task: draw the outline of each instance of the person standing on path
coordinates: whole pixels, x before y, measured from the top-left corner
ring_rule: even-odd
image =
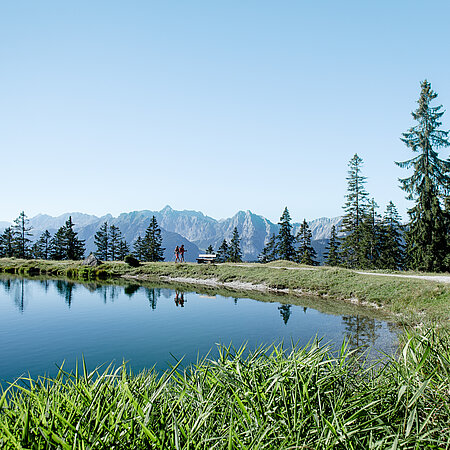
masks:
[[[175,262],[179,262],[180,260],[180,250],[178,246],[177,245],[174,252],[175,254]]]
[[[179,249],[180,255],[180,261],[183,262],[184,262],[184,253],[188,250],[185,250],[184,245],[181,245]]]

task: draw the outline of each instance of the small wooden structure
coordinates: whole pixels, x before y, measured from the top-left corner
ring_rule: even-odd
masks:
[[[197,256],[197,261],[199,264],[204,263],[215,263],[216,261],[216,254],[199,254],[198,258]]]

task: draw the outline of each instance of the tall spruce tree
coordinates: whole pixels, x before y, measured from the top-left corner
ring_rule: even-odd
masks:
[[[14,239],[13,247],[14,245],[14,253],[16,257],[23,258],[29,258],[31,255],[31,241],[30,237],[33,236],[31,232],[32,228],[29,224],[29,220],[23,210],[18,217],[14,221],[15,224],[12,227]]]
[[[106,220],[94,236],[94,243],[98,249],[93,253],[96,257],[104,261],[108,261],[110,254],[110,250],[109,246],[110,240],[108,224]]]
[[[61,226],[54,235],[51,241],[51,260],[62,260],[66,259],[66,250],[65,237],[66,231],[65,226]]]
[[[7,227],[4,231],[0,237],[0,256],[3,257],[10,257],[14,256],[14,236],[13,231],[11,227]]]
[[[373,198],[369,202],[367,211],[360,224],[360,250],[359,267],[364,268],[377,268],[379,263],[380,245],[380,218],[377,212],[378,205]]]
[[[450,251],[448,239],[448,224],[441,204],[450,187],[450,161],[439,159],[438,150],[449,146],[448,131],[440,130],[441,118],[444,113],[441,105],[434,107],[430,103],[438,96],[431,88],[431,84],[426,80],[421,83],[421,90],[417,109],[411,114],[417,125],[406,131],[401,139],[417,156],[405,161],[395,163],[400,167],[413,170],[413,174],[409,177],[400,180],[402,189],[407,193],[407,199],[415,201],[415,206],[408,211],[410,218],[410,223],[405,235],[407,246],[407,263],[409,268],[418,270],[431,271],[441,271],[450,269],[448,255]]]
[[[380,245],[379,268],[395,270],[399,270],[403,268],[404,262],[404,246],[403,244],[401,218],[395,206],[391,200],[386,208],[380,228]]]
[[[229,261],[229,247],[227,241],[224,239],[221,245],[220,245],[216,254],[216,258],[217,262],[225,262]]]
[[[290,261],[294,261],[296,257],[295,246],[294,248],[295,237],[292,232],[291,218],[287,207],[286,206],[278,224],[280,226],[278,236],[278,254],[279,258],[285,260]]]
[[[339,249],[340,245],[340,242],[337,236],[337,233],[335,225],[333,225],[331,231],[330,239],[325,249],[324,258],[325,256],[325,264],[329,266],[338,266],[341,262]]]
[[[229,251],[229,260],[234,263],[238,262],[242,262],[242,253],[240,247],[240,241],[239,234],[236,226],[233,231],[232,238],[230,242]]]
[[[299,245],[297,251],[297,262],[308,265],[319,265],[315,258],[317,256],[315,251],[311,244],[312,234],[308,224],[305,219],[304,219],[297,234],[296,239]]]
[[[263,249],[261,253],[258,257],[260,262],[265,263],[273,261],[277,259],[278,259],[278,244],[277,237],[274,232],[271,237]]]
[[[51,240],[52,240],[50,232],[46,229],[45,232],[41,234],[40,238],[39,239],[36,243],[35,253],[34,257],[38,259],[42,259],[47,260],[50,258],[51,252]]]
[[[162,241],[161,230],[154,215],[152,218],[144,236],[142,244],[143,248],[143,260],[152,262],[163,261],[164,259],[164,251],[166,249],[162,247]]]
[[[349,163],[349,169],[347,178],[348,184],[348,192],[346,195],[346,202],[343,208],[345,212],[341,229],[346,234],[342,241],[341,252],[343,262],[349,267],[359,267],[363,258],[363,251],[361,243],[362,239],[362,228],[361,226],[368,209],[368,194],[365,189],[366,177],[361,174],[361,170],[363,161],[356,153]]]
[[[84,242],[86,241],[78,239],[78,233],[74,231],[74,224],[70,215],[65,224],[65,247],[66,259],[71,260],[78,260],[83,258],[85,251],[85,247]]]
[[[118,257],[118,259],[123,261],[128,254],[130,254],[130,249],[128,244],[125,239],[122,239],[119,244]]]
[[[110,249],[111,261],[115,261],[120,258],[119,257],[120,245],[122,239],[122,235],[120,230],[118,226],[112,225],[111,224],[110,229]]]
[[[59,228],[51,240],[51,258],[55,260],[78,260],[83,258],[85,250],[84,241],[78,238],[78,233],[74,231],[74,224],[70,215],[68,219],[65,223],[65,225]]]
[[[133,253],[137,260],[139,261],[143,261],[143,255],[144,251],[143,244],[143,240],[140,235],[138,237],[133,247]]]

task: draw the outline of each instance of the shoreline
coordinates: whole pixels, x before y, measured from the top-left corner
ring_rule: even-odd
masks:
[[[330,298],[328,294],[315,291],[300,289],[277,288],[271,287],[263,283],[255,284],[247,282],[239,281],[222,282],[215,278],[202,279],[198,278],[182,277],[160,276],[159,280],[164,282],[186,284],[194,286],[204,286],[214,288],[223,288],[238,291],[255,291],[268,294],[272,293],[279,294],[292,295],[300,297],[305,296],[312,296],[324,298]],[[371,308],[378,310],[385,309],[385,305],[380,305],[373,302],[362,301],[355,297],[350,298],[338,297],[333,297],[334,299],[359,306]],[[124,275],[120,277],[127,280],[133,280],[145,282],[152,279],[145,276]]]
[[[0,273],[30,276],[63,277],[76,281],[101,281],[134,280],[142,282],[156,281],[201,286],[205,288],[221,288],[238,291],[257,292],[264,294],[273,294],[320,297],[329,301],[385,312],[400,322],[416,325],[422,323],[438,324],[450,329],[450,284],[437,278],[427,279],[425,274],[418,279],[415,274],[385,273],[368,273],[344,268],[323,266],[315,267],[305,266],[285,261],[277,261],[266,264],[245,263],[239,264],[225,263],[216,265],[206,264],[163,262],[145,262],[136,267],[132,267],[123,262],[104,262],[95,267],[86,266],[80,261],[23,260],[3,257],[0,261]]]

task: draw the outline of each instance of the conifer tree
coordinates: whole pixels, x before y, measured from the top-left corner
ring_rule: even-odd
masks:
[[[207,249],[206,250],[206,254],[214,254],[214,250],[212,246],[213,245],[209,245]]]
[[[35,258],[40,259],[48,260],[50,258],[51,252],[51,235],[49,231],[45,229],[45,231],[40,237],[36,244],[34,255]]]
[[[114,261],[118,259],[120,248],[120,244],[122,239],[122,235],[120,229],[116,226],[111,224],[110,229],[110,252],[111,260]]]
[[[51,259],[56,260],[62,260],[66,259],[65,236],[66,230],[64,226],[61,226],[54,235],[51,241]]]
[[[331,231],[330,239],[326,247],[324,255],[325,257],[325,264],[331,266],[338,266],[341,262],[339,249],[340,245],[339,239],[338,239],[335,225],[333,225]]]
[[[232,240],[231,238],[229,249],[229,260],[232,262],[242,262],[242,253],[240,249],[240,241],[239,234],[236,226],[233,231]]]
[[[386,208],[380,228],[380,247],[379,268],[395,270],[399,270],[403,268],[404,262],[404,248],[402,236],[402,231],[401,218],[395,206],[391,200]]]
[[[80,260],[84,255],[85,250],[84,241],[78,238],[78,233],[73,230],[74,224],[70,215],[64,226],[60,227],[51,240],[51,258],[55,260]]]
[[[125,239],[122,239],[119,244],[118,257],[119,260],[123,261],[128,254],[130,254],[130,249],[128,244]]]
[[[30,233],[32,228],[29,224],[29,220],[23,210],[18,217],[14,221],[15,223],[12,228],[13,232],[14,240],[13,246],[15,256],[22,258],[26,258],[30,257],[30,246],[32,233]]]
[[[362,233],[361,225],[365,216],[367,215],[368,203],[368,194],[365,189],[366,177],[362,176],[361,171],[363,161],[356,153],[349,163],[349,169],[347,178],[348,184],[348,192],[346,196],[346,202],[344,206],[345,213],[341,227],[341,231],[346,234],[342,242],[341,251],[343,261],[349,267],[358,267],[361,265],[362,253],[361,243]]]
[[[311,244],[312,234],[308,224],[304,218],[297,235],[296,239],[299,245],[297,252],[297,262],[308,265],[319,265],[315,259],[317,254]]]
[[[449,146],[448,131],[440,130],[441,118],[444,113],[442,106],[432,107],[431,102],[438,96],[431,88],[431,84],[426,80],[421,83],[421,91],[418,103],[418,107],[411,115],[418,124],[408,130],[401,139],[417,156],[405,161],[395,163],[400,167],[413,170],[413,174],[409,177],[400,180],[402,189],[407,193],[407,199],[415,201],[415,206],[408,211],[410,218],[409,228],[405,234],[407,245],[407,263],[409,268],[427,271],[440,271],[449,269],[448,253],[449,255],[448,227],[441,203],[450,186],[450,161],[439,159],[438,150]]]
[[[136,258],[139,261],[143,261],[143,241],[140,235],[138,237],[133,247],[134,251],[133,253]]]
[[[97,248],[97,250],[93,253],[96,257],[104,261],[108,261],[110,254],[110,250],[109,246],[110,240],[108,223],[105,221],[98,231],[96,233],[94,237],[94,242]]]
[[[260,262],[265,263],[273,261],[277,259],[278,259],[278,245],[277,236],[273,233],[271,237],[263,249],[261,253],[258,258],[259,258]]]
[[[0,256],[3,257],[10,257],[14,256],[14,235],[11,227],[7,227],[4,231],[0,237]]]
[[[30,251],[30,255],[32,259],[41,259],[40,256],[40,254],[38,244],[36,241],[31,247]]]
[[[164,252],[165,248],[162,248],[162,241],[161,230],[154,215],[152,218],[144,236],[142,244],[143,250],[143,260],[152,262],[163,261],[164,259]]]
[[[227,262],[229,259],[229,247],[226,240],[224,239],[221,245],[220,245],[216,254],[216,260],[219,262]]]
[[[279,258],[285,260],[290,261],[294,261],[296,255],[294,246],[295,238],[292,232],[291,217],[286,206],[278,224],[280,227],[278,235],[278,252]]]
[[[375,209],[379,207],[373,198],[372,198],[368,205],[368,208],[364,217],[360,224],[360,248],[359,267],[364,268],[377,268],[380,251],[380,218]]]
[[[70,215],[65,224],[65,245],[66,259],[71,260],[78,260],[83,258],[85,251],[85,247],[84,242],[86,241],[78,239],[78,233],[74,231],[74,225]]]

